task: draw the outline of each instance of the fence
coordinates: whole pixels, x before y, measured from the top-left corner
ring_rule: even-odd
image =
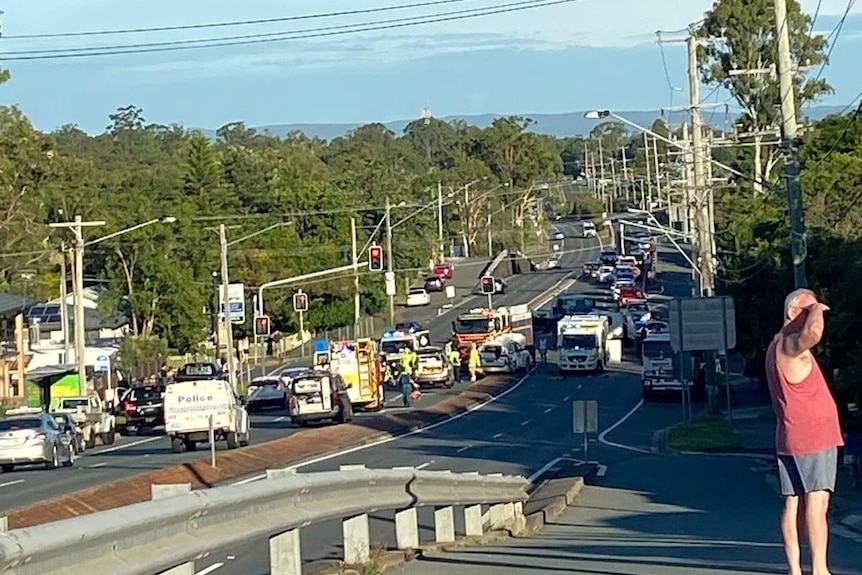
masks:
[[[113,575],[194,575],[194,559],[262,538],[269,538],[270,572],[274,575],[302,575],[300,531],[303,526],[341,518],[345,564],[362,565],[371,560],[368,513],[394,509],[397,547],[404,550],[420,547],[416,507],[434,507],[435,539],[438,543],[455,542],[454,506],[464,506],[465,536],[481,536],[487,525],[494,530],[523,520],[523,504],[527,499],[528,481],[522,477],[497,475],[457,474],[446,471],[422,471],[411,468],[372,471],[361,466],[343,466],[340,471],[300,474],[285,470],[269,471],[265,481],[189,492],[189,485],[152,485],[153,501],[0,534],[0,573],[19,575],[74,575],[109,572]],[[489,505],[486,522],[483,505]]]

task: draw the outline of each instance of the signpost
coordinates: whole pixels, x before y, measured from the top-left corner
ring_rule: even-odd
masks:
[[[246,320],[246,310],[244,284],[229,284],[227,290],[227,298],[230,308],[229,316],[231,323],[238,324],[243,324]],[[220,303],[219,308],[219,321],[224,323],[224,304]],[[223,302],[224,298],[224,285],[219,285],[219,302]]]
[[[669,301],[669,326],[671,346],[676,352],[690,352],[694,351],[717,352],[725,354],[736,346],[735,304],[731,296],[717,296],[706,298],[680,298]],[[728,369],[724,369],[728,418],[732,421],[731,392],[729,382]],[[715,369],[711,364],[704,369]],[[683,401],[685,407],[685,385]]]
[[[589,462],[588,452],[589,446],[589,434],[594,434],[598,433],[598,402],[593,400],[587,401],[577,400],[573,402],[573,433],[576,435],[582,435],[583,439],[584,464]]]

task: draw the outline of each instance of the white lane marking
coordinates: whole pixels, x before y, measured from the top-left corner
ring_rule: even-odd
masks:
[[[601,432],[598,436],[598,441],[604,445],[638,453],[649,454],[649,450],[612,442],[606,439],[607,435],[623,424],[641,408],[644,403],[642,398],[632,409],[616,422],[608,428]]]
[[[535,485],[536,480],[537,480],[558,463],[562,461],[568,461],[576,464],[580,464],[584,463],[584,460],[567,457],[557,457],[546,464],[534,473],[528,478],[528,482],[532,485]]]
[[[7,481],[9,482],[0,483],[0,488],[5,487],[16,485],[24,482],[24,480],[22,479],[17,479],[19,480]]]
[[[572,396],[567,396],[562,400],[565,402],[566,402],[570,401],[571,397]]]
[[[201,570],[196,572],[195,575],[208,575],[211,573],[224,566],[224,562],[219,562],[211,565]]]
[[[552,410],[553,412],[553,408],[548,408],[544,410],[544,413],[547,414],[551,412]]]
[[[430,461],[419,465],[414,469],[420,470],[424,469],[428,467],[434,463],[434,459]]]
[[[467,445],[460,448],[455,452],[458,453],[462,453],[465,451],[466,451],[472,447],[472,445]]]
[[[285,416],[279,416],[272,421],[275,422],[275,423],[283,421],[288,418]]]
[[[577,390],[578,390],[582,389],[583,385],[584,384],[580,384],[577,386]]]
[[[94,456],[109,453],[136,446],[164,439],[164,436],[153,436],[121,445],[116,446],[89,453],[88,455]]]
[[[88,465],[87,468],[89,469],[93,469],[103,467],[107,465],[107,462],[102,462],[91,465]]]
[[[492,435],[492,439],[498,439],[502,438],[503,434],[504,433],[498,433],[493,436]]]
[[[531,419],[527,419],[521,423],[521,426],[525,426],[530,424],[532,421]]]
[[[604,477],[606,474],[607,470],[607,466],[600,464],[597,466],[596,475],[598,477]]]

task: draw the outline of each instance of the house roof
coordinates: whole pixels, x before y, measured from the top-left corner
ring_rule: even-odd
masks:
[[[4,315],[13,312],[19,312],[28,307],[37,303],[36,301],[21,295],[0,292],[0,315]]]
[[[41,331],[58,331],[62,329],[61,316],[60,312],[61,304],[51,302],[32,306],[28,309],[27,318],[29,325],[34,325],[38,322]],[[117,329],[128,324],[128,320],[118,314],[110,314],[98,309],[84,308],[85,329],[89,331],[104,329]],[[66,309],[69,319],[70,329],[73,324],[74,306],[67,304]]]

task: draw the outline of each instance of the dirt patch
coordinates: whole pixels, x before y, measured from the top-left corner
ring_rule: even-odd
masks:
[[[319,456],[426,427],[468,410],[473,406],[502,393],[516,384],[517,377],[493,377],[479,381],[457,396],[446,399],[428,408],[407,412],[382,414],[363,418],[355,423],[307,430],[287,437],[220,454],[217,469],[210,466],[208,460],[201,460],[158,470],[113,482],[99,485],[10,511],[7,515],[10,529],[23,528],[148,501],[153,484],[190,483],[193,489],[206,489],[222,483],[277,468],[293,465]]]

